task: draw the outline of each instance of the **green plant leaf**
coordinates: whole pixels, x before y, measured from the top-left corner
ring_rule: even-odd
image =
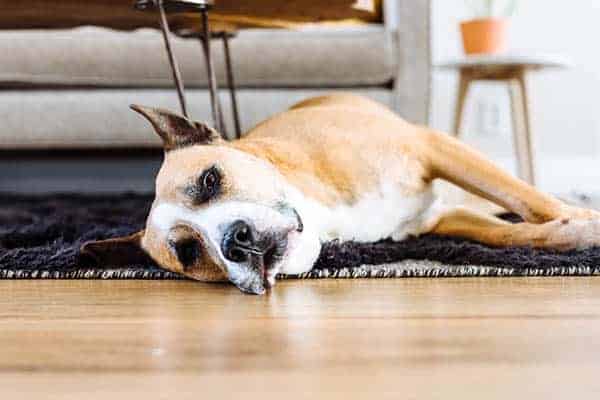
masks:
[[[509,17],[515,14],[517,8],[518,0],[464,0],[471,13],[471,18],[487,18],[496,16]]]
[[[502,15],[508,17],[512,16],[515,14],[517,7],[517,0],[508,0],[506,4]]]

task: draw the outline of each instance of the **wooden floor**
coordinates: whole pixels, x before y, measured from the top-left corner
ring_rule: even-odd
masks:
[[[600,278],[478,278],[469,279],[335,280],[281,282],[268,296],[247,296],[228,286],[166,281],[0,281],[0,399],[38,398],[43,399],[178,399],[253,398],[287,400],[297,398],[351,399],[355,398],[436,399],[567,399],[600,398]]]

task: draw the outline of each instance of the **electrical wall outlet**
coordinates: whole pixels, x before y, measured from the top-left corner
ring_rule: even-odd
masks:
[[[476,129],[478,135],[491,137],[492,136],[500,136],[503,131],[502,111],[499,103],[496,99],[483,97],[477,100],[475,112],[476,112]]]

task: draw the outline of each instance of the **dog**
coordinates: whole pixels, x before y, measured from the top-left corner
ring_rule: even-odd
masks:
[[[125,260],[135,254],[146,253],[161,267],[200,281],[229,281],[246,293],[261,294],[274,285],[277,274],[299,274],[310,270],[318,256],[323,242],[332,240],[370,242],[388,238],[399,241],[413,235],[431,233],[461,237],[493,246],[527,246],[565,250],[600,246],[600,212],[568,205],[503,172],[478,152],[446,134],[406,122],[386,107],[368,99],[348,94],[332,94],[306,100],[259,124],[239,140],[227,142],[211,127],[165,110],[132,105],[132,109],[144,116],[162,139],[165,151],[164,161],[156,178],[155,198],[144,230],[126,237],[86,243],[81,250],[106,263]],[[447,205],[432,189],[435,179],[445,180],[521,216],[524,223],[509,223],[476,208]]]

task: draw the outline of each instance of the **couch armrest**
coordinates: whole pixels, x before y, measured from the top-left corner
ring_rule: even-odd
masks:
[[[431,47],[430,32],[431,0],[389,0],[384,2],[384,16],[386,28],[390,30],[394,38],[395,54],[398,58],[397,69],[394,80],[394,102],[396,111],[410,122],[426,125],[429,121],[431,78]]]

